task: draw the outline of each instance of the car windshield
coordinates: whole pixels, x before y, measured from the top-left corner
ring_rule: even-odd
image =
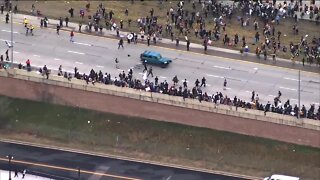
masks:
[[[161,59],[163,57],[160,55],[161,54],[157,55],[157,59]]]

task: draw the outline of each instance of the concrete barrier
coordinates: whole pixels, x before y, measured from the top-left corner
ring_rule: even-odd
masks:
[[[213,103],[207,102],[200,102],[196,99],[185,99],[184,101],[182,97],[165,95],[165,94],[147,92],[128,88],[118,87],[111,85],[106,85],[97,83],[93,86],[90,82],[87,86],[86,81],[74,79],[70,81],[62,77],[51,75],[48,80],[43,76],[37,73],[32,72],[28,72],[24,70],[14,69],[6,70],[0,69],[0,77],[8,77],[23,80],[46,84],[63,87],[70,88],[79,89],[77,90],[87,91],[122,97],[140,100],[142,101],[151,102],[192,109],[202,111],[215,113],[261,121],[278,124],[298,127],[316,130],[320,132],[320,121],[317,121],[309,119],[298,119],[295,117],[268,112],[265,116],[263,111],[250,109],[238,108],[231,106],[220,104],[217,105]]]

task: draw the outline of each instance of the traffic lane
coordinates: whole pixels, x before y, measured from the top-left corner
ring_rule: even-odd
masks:
[[[77,48],[75,49],[70,49],[74,52],[77,52],[73,50],[80,49],[88,50],[92,51],[92,50],[97,47],[89,46],[91,47],[84,47],[86,48],[79,46],[74,46],[68,47],[68,46],[73,44],[71,43],[66,43],[67,39],[68,39],[67,34],[68,33],[63,32],[57,39],[57,36],[54,31],[49,31],[46,29],[40,29],[46,33],[42,33],[46,38],[45,42],[50,42],[54,44],[55,44],[54,41],[62,42],[64,47],[73,48]],[[113,40],[102,38],[97,37],[89,38],[90,36],[81,35],[80,37],[83,38],[84,36],[85,41],[92,41],[93,38],[94,40],[93,42],[78,44],[81,45],[85,45],[85,46],[94,44],[104,40],[104,41],[107,40],[113,42],[115,45],[112,44],[111,46],[117,46],[117,44]],[[98,57],[100,56],[96,54],[101,54],[101,52],[95,52],[97,53],[92,53],[96,55],[96,57]],[[214,67],[221,68],[226,68],[223,66],[218,66],[214,65]],[[106,51],[105,50],[106,46],[105,45],[103,49],[100,50]],[[109,43],[101,43],[104,44],[108,44],[110,45]],[[110,47],[112,49],[114,48],[115,50],[115,47]],[[139,54],[138,52],[137,57],[138,59]],[[229,68],[236,69],[234,68],[233,68],[229,66]],[[18,27],[22,28],[24,27],[20,26]],[[130,46],[131,45],[128,45],[128,49]],[[138,45],[135,45],[135,49],[136,47]],[[180,52],[179,55],[181,55]],[[199,61],[198,58],[197,61]],[[150,47],[153,48],[155,47]],[[176,59],[178,58],[173,58]]]
[[[9,151],[14,157],[14,159],[51,165],[77,169],[79,167],[83,170],[88,170],[94,172],[104,172],[102,173],[145,179],[160,180],[164,179],[179,180],[191,179],[195,180],[210,179],[240,179],[238,178],[225,176],[194,171],[176,168],[166,167],[162,166],[117,159],[105,157],[100,157],[75,153],[54,150],[43,148],[39,148],[28,146],[14,144],[0,143],[0,157],[5,157]],[[71,174],[75,175],[74,171],[73,173],[63,172],[68,176],[73,175]],[[100,178],[103,179],[108,179],[106,178]]]
[[[65,53],[64,57],[71,58],[74,56],[70,54],[69,54],[71,52],[81,56],[81,55],[85,55],[83,54],[79,54],[78,52],[72,51],[68,51],[69,53],[67,53],[66,54],[65,49],[61,50],[60,48],[60,52],[55,53],[57,54],[61,54],[60,55]],[[91,61],[89,62],[95,61],[93,60],[97,58],[93,58],[89,59],[91,58],[86,57],[85,61]],[[41,50],[41,48],[42,46],[38,47],[32,47],[36,49],[36,50],[40,50],[42,52],[47,52],[43,50]],[[71,43],[66,43],[66,42],[65,38],[59,41],[60,42],[65,42],[63,43],[70,45],[68,44],[73,44]],[[216,65],[212,66],[215,67],[220,68],[220,69],[225,71],[225,68],[221,66],[214,66]],[[270,84],[263,83],[267,86],[270,86]],[[80,64],[83,62],[77,62],[76,60],[76,63]],[[233,77],[229,77],[230,79],[234,79]],[[55,49],[59,50],[59,48],[52,48]],[[243,79],[241,80],[245,81],[247,80]],[[199,64],[205,64],[203,63],[205,62],[201,63]],[[230,68],[230,70],[234,70],[232,69]],[[198,77],[201,77],[202,73],[201,75]],[[120,54],[122,55],[125,53]],[[56,39],[58,38],[53,38]],[[33,46],[28,46],[31,47]],[[130,52],[133,53],[135,52]],[[138,52],[138,54],[137,57],[139,54]],[[181,55],[183,54],[178,54]],[[209,63],[211,62],[210,60]],[[101,65],[96,65],[99,66]],[[226,77],[228,76],[223,76]],[[128,47],[130,47],[129,45]],[[50,50],[49,52],[51,52]],[[238,69],[237,71],[239,71]],[[244,70],[243,72],[245,72]],[[174,76],[173,74],[172,76]],[[162,77],[164,77],[163,75]],[[129,49],[130,51],[130,48]]]

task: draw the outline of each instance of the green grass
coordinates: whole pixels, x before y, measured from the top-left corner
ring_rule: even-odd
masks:
[[[303,177],[306,179],[314,179],[319,176],[320,160],[320,149],[284,143],[276,141],[201,128],[186,126],[177,124],[123,116],[92,111],[76,108],[17,99],[0,96],[0,132],[2,137],[24,140],[34,142],[77,148],[86,150],[151,160],[185,165],[203,168],[226,171],[256,176],[265,176],[274,173],[281,173]]]
[[[155,11],[155,16],[158,16],[159,24],[162,24],[165,28],[166,20],[166,13],[171,7],[176,7],[177,1],[171,1],[165,2],[165,0],[161,6],[157,1],[146,1],[142,2],[136,0],[133,5],[128,1],[90,1],[91,5],[90,11],[86,12],[86,16],[95,13],[98,6],[101,3],[105,5],[108,13],[112,9],[114,13],[114,17],[118,25],[121,18],[124,22],[124,30],[127,31],[139,32],[138,28],[135,23],[138,18],[150,16],[149,12],[153,7]],[[48,17],[58,19],[59,17],[63,17],[69,16],[68,9],[72,6],[75,10],[75,17],[70,21],[77,22],[82,22],[83,24],[87,22],[87,17],[83,21],[79,16],[79,12],[80,8],[86,9],[84,8],[88,1],[66,1],[59,0],[55,1],[18,1],[18,7],[20,12],[26,13],[30,13],[32,4],[44,14]],[[293,35],[292,28],[294,21],[287,19],[282,19],[280,25],[276,27],[276,36],[278,30],[282,31],[282,35],[286,34],[287,35],[282,37],[282,43],[286,45],[288,49],[291,41],[294,43],[299,43],[301,35],[309,34],[309,43],[313,37],[319,37],[319,27],[314,22],[310,23],[309,21],[300,21],[298,24],[300,35]],[[240,40],[244,34],[248,43],[251,44],[251,43],[255,34],[252,17],[250,27],[241,28],[236,18],[240,13],[234,15],[231,21],[227,20],[226,34],[233,37],[238,32]],[[213,17],[210,13],[206,23],[207,29],[213,29]],[[191,29],[192,36],[190,38],[192,43],[202,43],[202,40],[194,37],[194,29]],[[263,39],[262,32],[264,23],[257,18],[260,27],[259,31],[261,35],[259,39]],[[291,57],[289,53],[278,52],[278,56],[289,59]],[[191,15],[192,9],[192,5],[186,2],[185,5],[185,9],[188,9]],[[225,47],[222,42],[222,40],[212,43],[218,47]],[[201,7],[202,6],[195,2],[197,11],[200,11]],[[125,16],[124,12],[127,7],[129,11],[129,16]],[[130,28],[127,23],[130,18],[132,21]],[[254,52],[256,46],[251,46],[251,52]],[[238,47],[230,47],[233,49],[239,50],[240,46],[239,44]],[[174,33],[178,35],[178,31],[176,29]],[[302,60],[301,56],[296,60]],[[166,35],[165,30],[163,35]],[[180,38],[185,39],[182,36]]]

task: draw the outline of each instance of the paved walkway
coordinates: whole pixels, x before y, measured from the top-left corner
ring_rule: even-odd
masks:
[[[29,174],[27,173],[29,172],[27,172],[24,179],[23,180],[36,180],[34,179],[39,180],[54,180],[52,179],[42,177]],[[9,178],[9,172],[4,170],[0,170],[0,180],[8,180]],[[18,177],[14,177],[14,172],[11,172],[12,178],[12,180],[22,180],[22,173],[21,174],[20,172]]]

